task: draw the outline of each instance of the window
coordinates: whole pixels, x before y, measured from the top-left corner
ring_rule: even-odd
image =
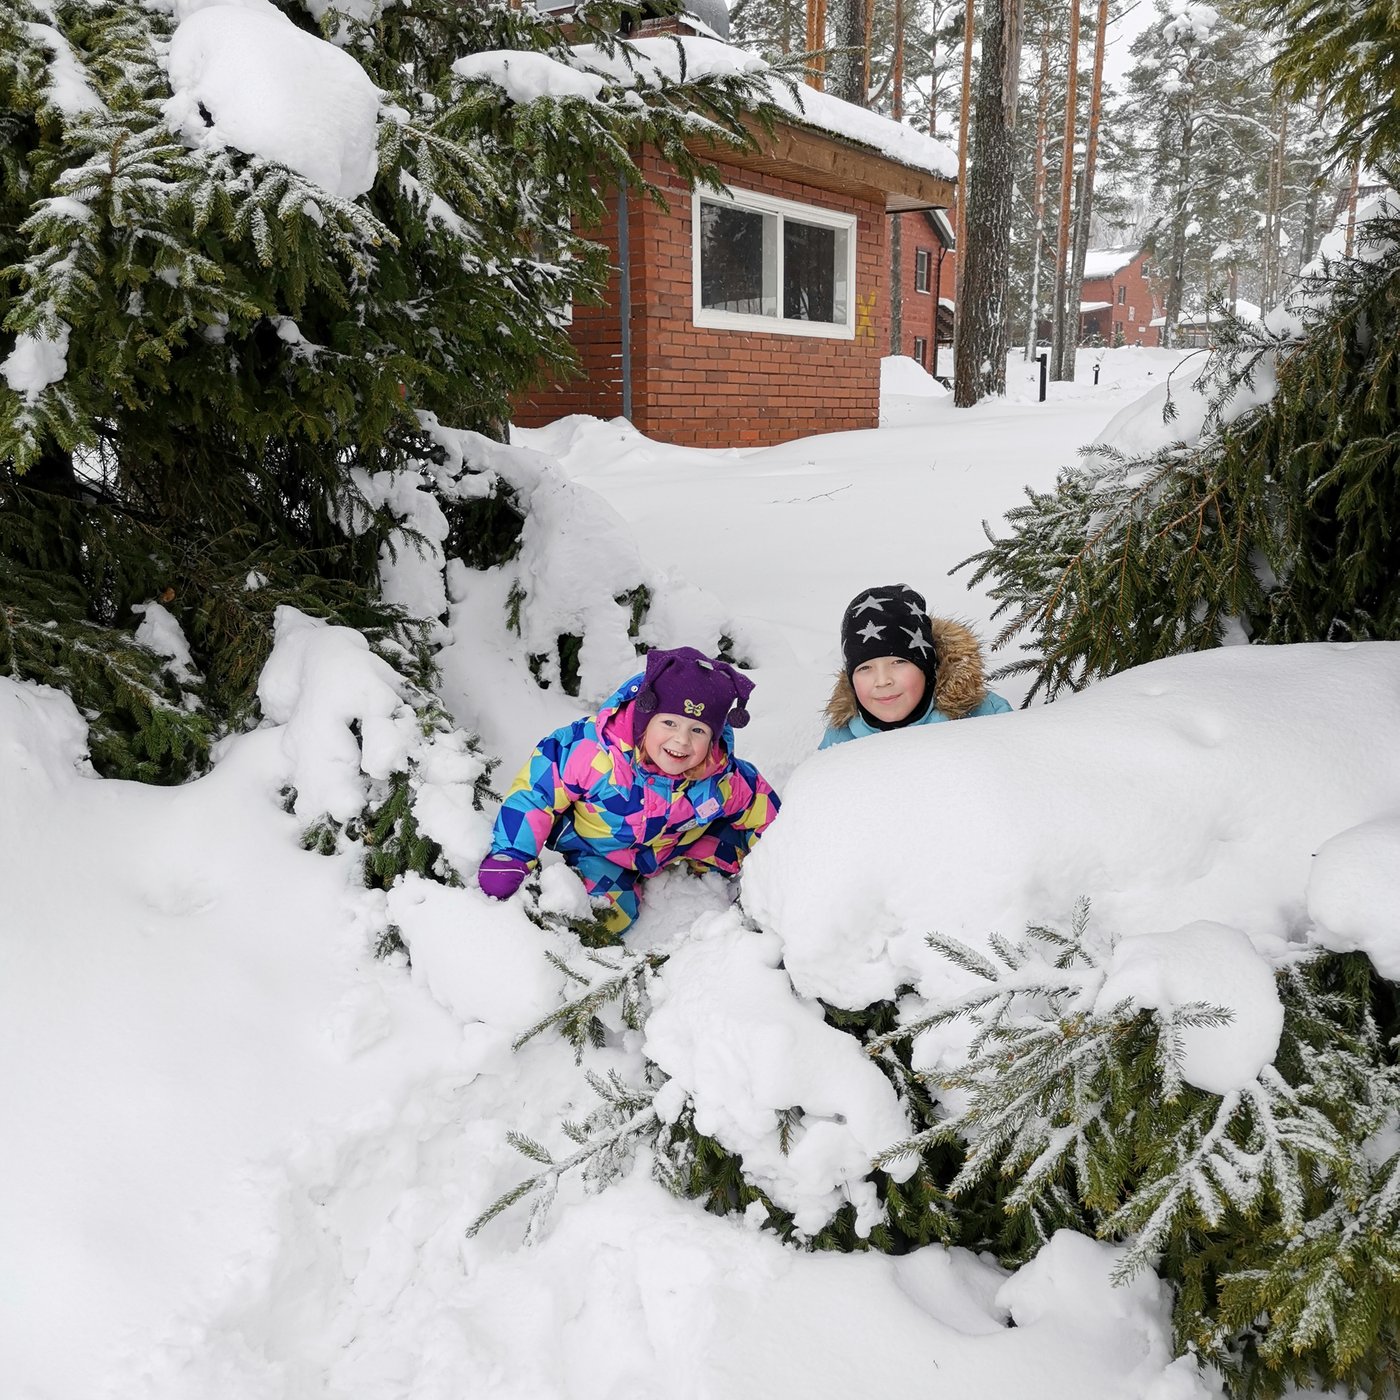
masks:
[[[929,250],[921,248],[916,251],[915,272],[915,291],[921,293],[928,293],[930,289],[930,273],[931,255]]]
[[[927,353],[927,342],[925,338],[917,337],[914,340],[913,357],[920,366],[926,367]]]
[[[1133,305],[1129,305],[1127,309],[1127,316],[1130,323],[1136,321],[1135,308]]]
[[[798,204],[745,190],[729,190],[725,195],[697,191],[693,198],[693,272],[694,324],[702,326],[850,339],[854,337],[855,216]]]
[[[1126,286],[1119,286],[1117,289],[1117,302],[1120,306],[1125,303]]]

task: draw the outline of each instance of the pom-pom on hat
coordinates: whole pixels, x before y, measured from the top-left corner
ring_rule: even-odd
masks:
[[[653,650],[647,654],[645,672],[636,701],[639,731],[654,713],[667,713],[691,717],[706,725],[715,737],[721,733],[726,722],[735,728],[743,727],[750,720],[745,704],[754,687],[754,683],[728,663],[710,658],[694,648],[684,647],[667,650]]]
[[[914,722],[925,714],[934,697],[937,662],[926,601],[920,593],[903,583],[866,589],[848,604],[842,619],[841,638],[844,668],[848,679],[863,662],[886,656],[900,657],[918,666],[926,676],[925,701],[912,715],[892,726],[872,715],[857,703],[863,717],[878,728],[900,727]]]

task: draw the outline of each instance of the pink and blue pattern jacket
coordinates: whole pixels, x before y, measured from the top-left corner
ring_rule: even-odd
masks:
[[[491,855],[510,855],[534,864],[546,844],[557,850],[586,877],[599,869],[598,857],[616,867],[625,887],[653,874],[675,859],[686,859],[732,873],[780,808],[777,795],[753,765],[733,756],[733,734],[728,724],[711,747],[701,776],[673,778],[644,764],[633,750],[633,702],[643,679],[638,674],[617,690],[594,716],[583,718],[542,738],[506,794],[493,829]]]

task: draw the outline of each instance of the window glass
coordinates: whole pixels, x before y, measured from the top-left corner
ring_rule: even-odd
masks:
[[[701,277],[701,307],[748,315],[777,316],[777,216],[748,209],[704,201],[700,205]]]
[[[783,315],[789,319],[845,324],[847,317],[847,295],[846,279],[848,235],[845,230],[805,223],[789,218],[783,221]]]
[[[913,358],[922,366],[926,364],[927,346],[926,339],[917,337],[914,340],[914,349]]]
[[[930,254],[928,250],[920,249],[916,251],[915,288],[917,292],[927,292],[929,288]]]

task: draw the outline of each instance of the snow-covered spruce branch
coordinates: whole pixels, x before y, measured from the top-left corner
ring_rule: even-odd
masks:
[[[512,1048],[517,1050],[550,1028],[557,1028],[575,1049],[576,1059],[581,1060],[585,1046],[600,1044],[604,1029],[597,1013],[614,1000],[620,1004],[620,1022],[629,1029],[639,1029],[645,1016],[647,982],[651,974],[667,961],[667,955],[654,953],[634,954],[622,948],[584,950],[580,966],[548,951],[545,957],[572,982],[583,987],[582,993],[558,1006],[515,1039]]]
[[[624,1170],[638,1139],[659,1134],[663,1126],[652,1104],[650,1093],[642,1094],[628,1087],[614,1071],[606,1082],[590,1071],[588,1081],[604,1102],[581,1124],[564,1123],[564,1130],[581,1147],[568,1157],[558,1161],[539,1143],[515,1131],[507,1135],[509,1143],[525,1156],[544,1165],[546,1169],[512,1187],[472,1221],[465,1232],[471,1239],[489,1222],[528,1196],[536,1196],[525,1235],[526,1244],[537,1239],[563,1176],[572,1170],[586,1170],[601,1185]],[[604,1127],[599,1118],[614,1120]]]

